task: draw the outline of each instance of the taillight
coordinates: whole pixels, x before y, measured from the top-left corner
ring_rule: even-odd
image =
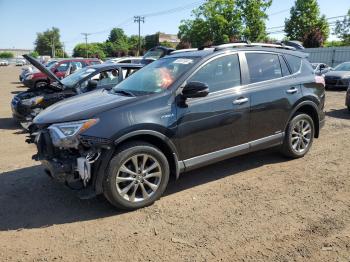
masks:
[[[322,84],[324,88],[325,86],[325,80],[323,76],[320,76],[316,75],[315,78],[315,82],[318,84]]]

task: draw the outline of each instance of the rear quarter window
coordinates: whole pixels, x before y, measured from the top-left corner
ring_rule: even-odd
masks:
[[[302,62],[302,59],[299,57],[291,55],[286,55],[288,54],[284,55],[290,68],[292,74],[294,74],[300,71]]]

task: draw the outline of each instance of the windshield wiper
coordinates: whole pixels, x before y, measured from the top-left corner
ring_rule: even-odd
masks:
[[[124,90],[114,90],[114,93],[123,94],[123,95],[135,97],[135,93],[134,95],[132,92]]]

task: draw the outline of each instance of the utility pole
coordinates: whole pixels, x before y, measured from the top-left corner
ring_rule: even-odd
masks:
[[[63,52],[63,58],[65,58],[65,44],[66,43],[62,42]]]
[[[141,46],[141,42],[140,27],[141,22],[145,23],[143,22],[145,22],[145,17],[141,16],[134,16],[134,23],[138,23],[139,40],[138,51],[138,57],[140,54]]]
[[[82,33],[80,34],[84,35],[85,41],[86,54],[86,58],[88,58],[88,47],[87,49],[88,36],[92,34],[88,33]]]
[[[52,36],[51,40],[51,44],[52,58],[56,57],[55,56],[55,47],[54,36]]]

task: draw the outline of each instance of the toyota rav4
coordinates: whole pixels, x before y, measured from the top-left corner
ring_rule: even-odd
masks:
[[[37,144],[38,153],[32,157],[44,165],[48,174],[72,188],[79,190],[82,197],[90,197],[94,195],[103,194],[116,207],[130,210],[150,205],[164,193],[170,177],[178,178],[180,173],[249,152],[278,146],[283,154],[292,158],[302,158],[311,148],[314,138],[319,137],[320,128],[324,125],[324,116],[325,91],[323,78],[315,75],[312,67],[306,58],[306,54],[285,46],[263,44],[238,43],[223,45],[203,50],[182,52],[167,56],[150,64],[137,72],[110,90],[99,90],[62,101],[46,109],[34,119],[38,131],[27,140]]]

